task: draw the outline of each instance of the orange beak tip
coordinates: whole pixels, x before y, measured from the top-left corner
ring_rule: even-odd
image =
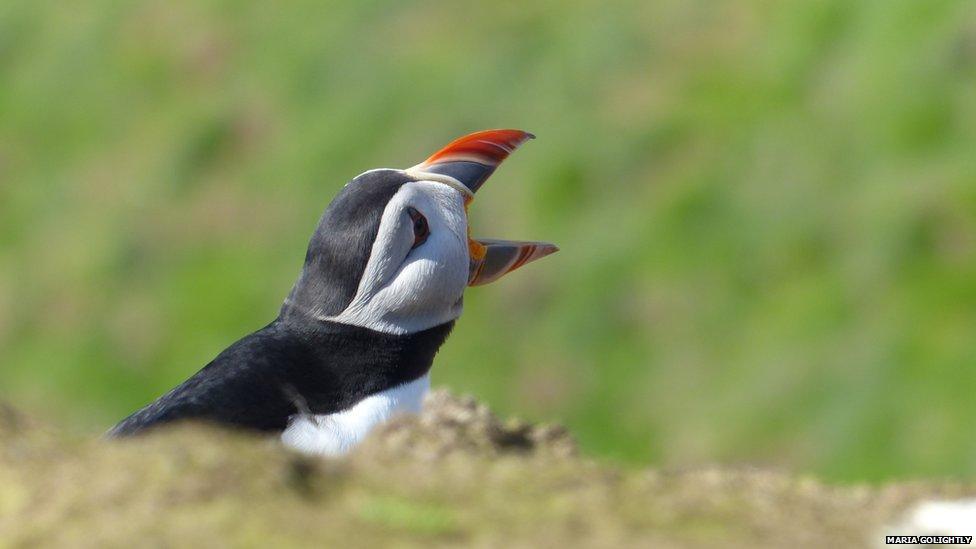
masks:
[[[423,162],[409,169],[426,174],[446,175],[465,187],[473,194],[506,158],[528,140],[536,137],[531,133],[515,129],[496,129],[476,132],[458,138],[433,154]]]
[[[553,254],[559,251],[559,249],[557,245],[546,243],[537,243],[534,250],[532,252],[527,258],[527,262],[536,260]]]

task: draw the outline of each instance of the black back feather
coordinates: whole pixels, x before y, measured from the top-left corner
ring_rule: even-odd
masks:
[[[138,433],[152,427],[180,420],[200,420],[262,431],[280,431],[286,428],[289,417],[299,413],[329,414],[348,408],[369,395],[419,378],[429,371],[435,354],[452,329],[453,321],[413,334],[397,336],[348,325],[319,321],[297,323],[278,319],[266,327],[234,343],[196,374],[154,402],[123,420],[109,432],[109,436],[125,436]]]

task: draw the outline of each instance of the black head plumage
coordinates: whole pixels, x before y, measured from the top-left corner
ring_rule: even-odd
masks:
[[[389,201],[402,185],[415,180],[401,170],[372,170],[355,178],[342,189],[325,210],[309,243],[302,272],[283,307],[283,314],[293,307],[307,313],[324,316],[337,315],[348,306],[354,297],[367,264],[383,213]]]

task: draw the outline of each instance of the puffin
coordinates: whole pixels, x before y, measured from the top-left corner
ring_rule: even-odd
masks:
[[[109,438],[126,437],[179,421],[194,420],[279,436],[285,446],[312,455],[337,456],[352,450],[375,427],[395,415],[418,413],[430,384],[429,374],[435,355],[461,315],[465,288],[490,283],[526,264],[558,251],[552,243],[470,238],[468,208],[481,186],[510,154],[534,135],[518,129],[483,130],[458,138],[410,169],[371,169],[349,180],[326,208],[310,240],[300,274],[273,322],[230,345],[189,379],[119,422],[108,433]]]

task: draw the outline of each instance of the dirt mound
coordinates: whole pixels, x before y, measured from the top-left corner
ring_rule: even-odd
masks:
[[[712,547],[853,546],[878,545],[877,529],[913,500],[923,496],[974,493],[972,487],[916,484],[880,488],[826,486],[814,480],[754,469],[715,469],[680,471],[628,470],[597,464],[577,456],[572,438],[561,428],[500,419],[472,399],[435,392],[421,417],[399,419],[384,427],[346,460],[313,459],[284,450],[275,440],[198,425],[183,425],[124,441],[77,437],[38,427],[16,411],[0,407],[0,546],[128,547],[133,545],[176,546],[403,546],[599,546]]]
[[[423,413],[419,416],[398,418],[379,428],[367,446],[371,451],[423,459],[436,459],[457,452],[462,452],[487,456],[496,456],[507,453],[521,454],[539,452],[555,457],[569,457],[577,455],[577,445],[565,428],[557,425],[535,425],[515,419],[503,421],[491,412],[486,405],[479,403],[471,396],[457,397],[442,389],[433,391],[427,396]]]

